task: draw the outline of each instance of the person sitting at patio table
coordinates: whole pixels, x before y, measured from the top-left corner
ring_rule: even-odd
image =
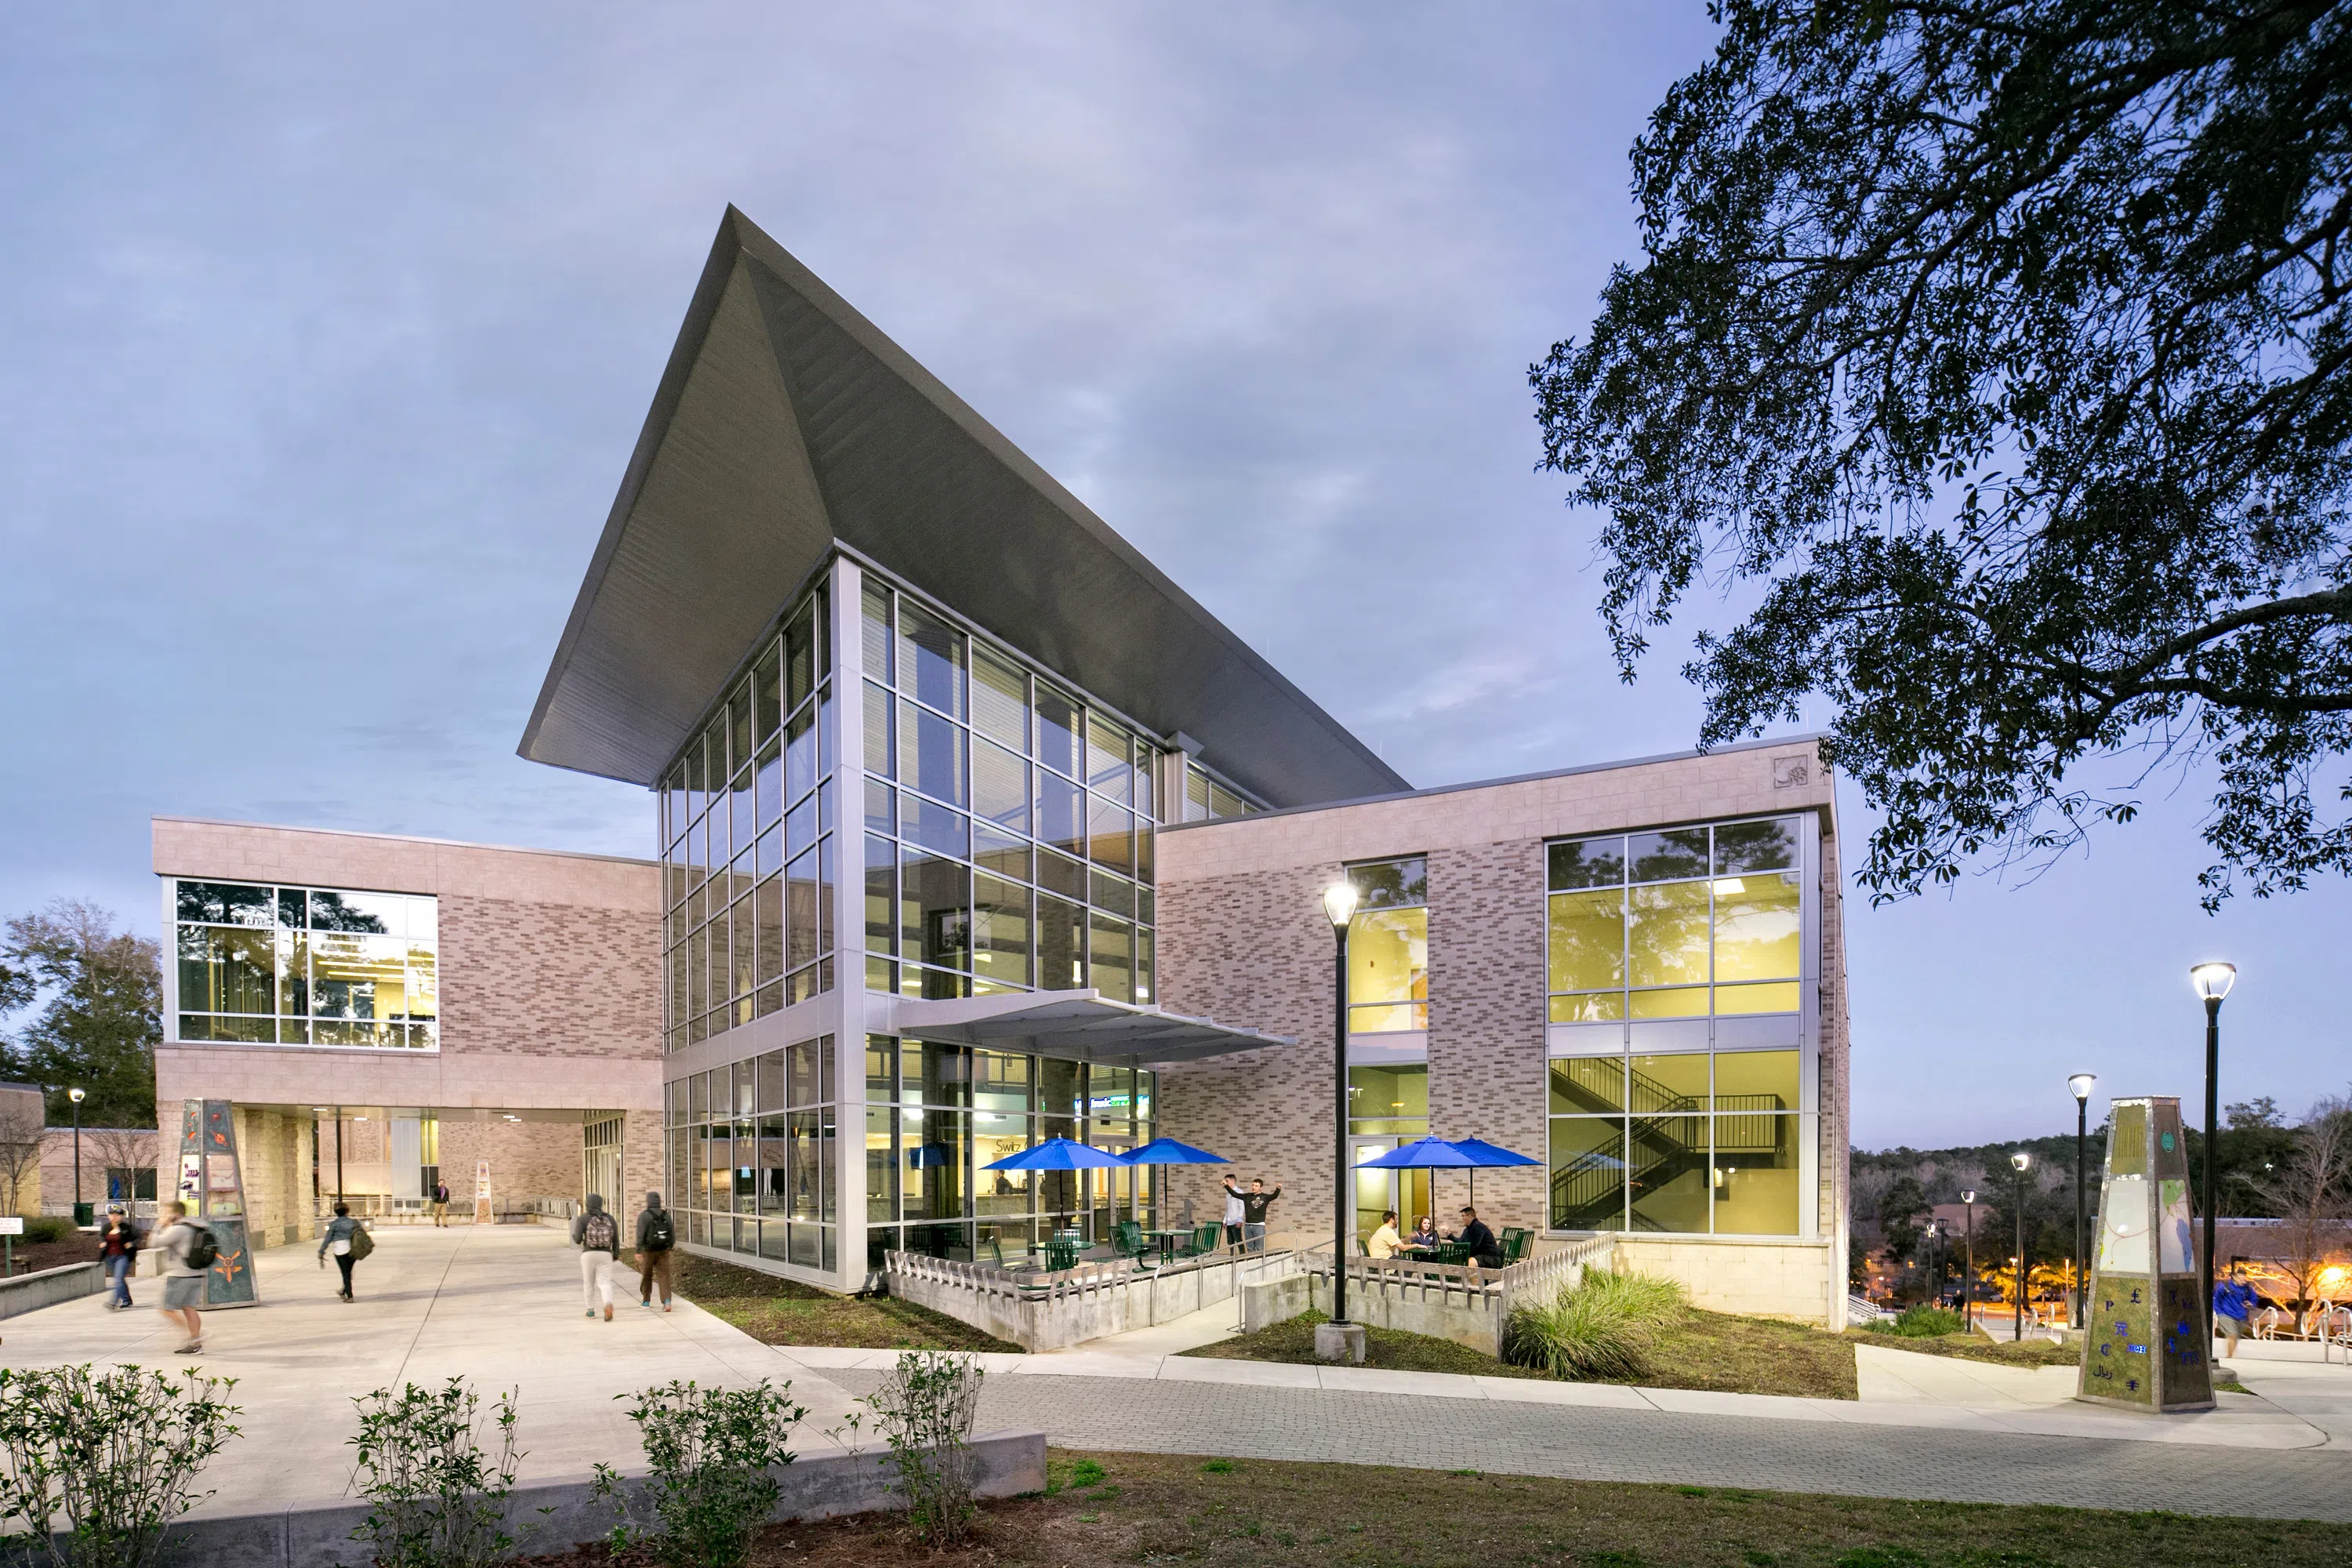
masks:
[[[1396,1226],[1398,1213],[1393,1210],[1383,1211],[1381,1223],[1366,1242],[1366,1253],[1371,1258],[1383,1260],[1392,1258],[1400,1248],[1401,1244]]]
[[[1469,1262],[1484,1267],[1499,1267],[1503,1259],[1499,1242],[1494,1232],[1478,1218],[1474,1208],[1465,1206],[1459,1212],[1464,1225],[1454,1238],[1466,1249]]]
[[[1414,1248],[1425,1248],[1433,1247],[1439,1244],[1440,1238],[1435,1228],[1432,1215],[1423,1215],[1417,1217],[1415,1227],[1408,1244]]]

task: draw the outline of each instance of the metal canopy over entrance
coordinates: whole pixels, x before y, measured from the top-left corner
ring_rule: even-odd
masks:
[[[870,999],[872,1026],[930,1041],[971,1045],[1107,1064],[1147,1066],[1193,1060],[1295,1043],[1286,1038],[1101,997],[1092,990],[1007,994],[953,999]]]

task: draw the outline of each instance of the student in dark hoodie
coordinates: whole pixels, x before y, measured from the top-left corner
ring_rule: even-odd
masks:
[[[595,1318],[601,1298],[604,1319],[609,1322],[613,1318],[612,1283],[614,1259],[619,1248],[620,1235],[616,1217],[605,1211],[602,1195],[592,1194],[586,1196],[584,1212],[573,1221],[571,1233],[572,1242],[581,1248],[581,1267],[587,1317]]]
[[[655,1286],[657,1281],[663,1311],[672,1310],[672,1253],[676,1239],[676,1221],[664,1205],[661,1193],[650,1190],[636,1222],[635,1247],[638,1260],[641,1305],[651,1308]]]

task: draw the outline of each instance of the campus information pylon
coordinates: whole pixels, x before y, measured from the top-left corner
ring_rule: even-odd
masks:
[[[189,1100],[184,1101],[177,1198],[187,1205],[190,1215],[212,1232],[216,1250],[215,1262],[206,1277],[205,1308],[257,1305],[257,1287],[248,1246],[247,1213],[231,1101]]]
[[[2187,1156],[2177,1097],[2145,1097],[2113,1100],[2078,1399],[2137,1409],[2163,1412],[2212,1409],[2210,1350],[2200,1309],[2197,1258],[2192,1247]]]

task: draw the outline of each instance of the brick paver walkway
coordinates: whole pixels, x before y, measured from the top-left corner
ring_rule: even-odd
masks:
[[[1044,1430],[1054,1443],[1070,1447],[1366,1463],[1560,1477],[1969,1501],[2032,1503],[2352,1521],[2352,1456],[2337,1447],[2280,1451],[2011,1433],[1994,1434],[1581,1406],[1461,1400],[1235,1384],[999,1374],[984,1385],[981,1427]],[[860,1396],[881,1384],[876,1369],[835,1367],[824,1375]]]

